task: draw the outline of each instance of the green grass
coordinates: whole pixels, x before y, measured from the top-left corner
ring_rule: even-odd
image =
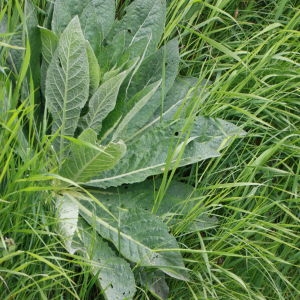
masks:
[[[299,270],[300,254],[299,226],[300,212],[300,104],[299,100],[300,56],[299,36],[300,8],[296,6],[296,1],[209,1],[176,1],[169,1],[168,21],[162,43],[176,36],[180,38],[181,52],[181,74],[198,76],[200,81],[209,80],[196,98],[192,112],[222,118],[237,124],[247,131],[247,136],[234,142],[221,152],[223,156],[175,171],[175,178],[193,185],[198,194],[183,200],[196,203],[184,221],[171,228],[182,247],[187,267],[191,270],[191,282],[183,282],[169,279],[170,299],[297,299],[300,294]],[[22,13],[23,1],[1,2],[0,22],[7,12],[8,29],[1,33],[0,67],[0,143],[2,147],[0,157],[0,299],[74,299],[95,299],[99,292],[95,280],[89,272],[90,262],[78,256],[66,254],[56,229],[55,207],[51,196],[53,188],[42,174],[46,163],[51,163],[51,158],[46,157],[50,143],[33,124],[35,86],[31,81],[29,92],[21,89],[29,63],[29,46],[22,38],[27,26]],[[203,211],[218,218],[218,226],[202,232],[184,235],[184,228]],[[22,138],[24,124],[32,145],[38,145],[34,153],[30,152]],[[33,1],[41,10],[40,17],[42,21],[46,1]],[[26,179],[27,172],[38,177],[38,181],[30,182]],[[141,290],[137,295],[136,299],[152,299]],[[128,1],[118,1],[121,13]],[[26,164],[21,163],[20,155],[26,156]],[[13,239],[16,248],[8,246]],[[27,50],[11,49],[19,46]],[[16,59],[22,55],[21,62]]]

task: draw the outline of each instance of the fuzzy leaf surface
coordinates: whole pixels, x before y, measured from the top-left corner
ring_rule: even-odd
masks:
[[[171,88],[178,73],[179,60],[178,43],[177,39],[173,39],[164,46],[143,60],[143,61],[138,69],[130,80],[130,85],[126,88],[126,92],[125,96],[129,99],[148,85],[160,80],[164,80],[164,93],[166,94],[169,89]]]
[[[117,205],[121,207],[125,207],[129,209],[137,208],[149,211],[153,209],[159,190],[161,184],[161,180],[154,180],[148,179],[142,182],[133,184],[125,184],[119,187],[111,188],[104,190],[93,191],[93,195],[104,205],[109,209]],[[199,205],[202,193],[198,191],[193,187],[187,184],[173,180],[172,180],[161,201],[156,214],[162,218],[169,226],[175,226],[179,223],[181,223],[192,210]],[[210,216],[204,211],[198,215],[194,215],[194,218],[189,217],[189,221],[187,225],[183,230],[185,234],[202,231],[215,227],[218,223],[218,219],[214,216]]]
[[[122,129],[123,133],[122,138],[127,140],[145,125],[151,118],[158,109],[162,110],[164,99],[168,91],[173,85],[178,72],[179,58],[178,47],[178,43],[175,39],[168,42],[165,46],[158,50],[143,61],[131,78],[127,79],[120,90],[121,98],[129,100],[124,101],[123,109],[123,113],[125,116],[122,122],[124,123],[130,114],[131,115],[130,120],[126,127]],[[156,85],[157,81],[162,83],[159,88],[157,86],[156,90],[146,102],[145,101],[144,91],[147,91],[149,86]],[[136,110],[138,106],[139,113],[134,115],[132,114]]]
[[[80,22],[85,36],[90,42],[93,47],[108,33],[114,21],[115,15],[115,5],[114,1],[108,0],[92,0],[94,1],[86,0],[56,0],[54,4],[54,8],[52,20],[52,28],[55,33],[60,34],[75,15],[79,16]]]
[[[89,86],[89,75],[88,60],[85,47],[85,41],[80,26],[78,18],[76,16],[70,23],[61,36],[56,50],[49,66],[46,79],[46,100],[47,106],[52,116],[52,132],[55,133],[59,130],[60,135],[56,140],[54,145],[59,154],[61,162],[67,143],[63,136],[73,136],[79,119],[81,110],[85,104],[88,98]]]

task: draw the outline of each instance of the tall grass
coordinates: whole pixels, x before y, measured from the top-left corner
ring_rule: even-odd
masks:
[[[193,112],[229,120],[247,130],[247,136],[234,142],[222,152],[222,156],[175,172],[176,179],[193,184],[196,193],[183,200],[193,201],[194,207],[183,222],[171,228],[182,246],[187,267],[191,270],[191,282],[170,281],[170,299],[296,299],[300,296],[299,269],[300,256],[299,223],[300,117],[299,84],[300,70],[299,47],[300,10],[295,1],[191,1],[175,0],[169,1],[168,20],[162,43],[177,36],[181,46],[181,74],[199,77],[199,86],[205,80],[205,86],[195,98]],[[34,98],[37,89],[28,68],[31,50],[26,38],[26,22],[22,13],[24,1],[1,1],[0,21],[6,19],[8,26],[1,31],[0,72],[0,143],[2,147],[0,157],[0,299],[101,299],[96,281],[89,273],[90,262],[78,256],[66,254],[55,228],[56,224],[55,211],[51,193],[53,188],[42,174],[46,164],[51,169],[51,157],[45,156],[51,144],[33,122],[35,107]],[[188,224],[204,212],[216,217],[219,223],[211,229],[187,235],[183,233]],[[43,19],[46,1],[33,1]],[[121,13],[130,1],[117,1]],[[35,183],[26,180],[28,173],[37,175]],[[149,299],[142,290],[135,298]],[[29,90],[22,89],[23,81],[28,81]],[[29,137],[29,145],[25,144],[24,133]]]
[[[299,271],[299,178],[300,156],[299,115],[300,111],[299,92],[299,30],[299,9],[292,2],[280,1],[279,6],[273,2],[265,6],[263,1],[215,1],[213,5],[202,2],[195,4],[175,0],[168,16],[173,23],[180,19],[179,24],[169,24],[169,28],[180,33],[183,48],[181,53],[184,67],[182,73],[211,78],[212,82],[207,88],[208,92],[199,96],[199,113],[231,120],[245,129],[248,133],[247,137],[234,143],[224,151],[220,158],[210,160],[178,173],[179,178],[195,185],[202,195],[191,213],[191,218],[205,210],[218,217],[219,224],[214,230],[187,237],[182,237],[182,243],[189,249],[186,258],[193,273],[193,282],[186,286],[173,283],[173,299],[264,299],[296,299],[300,296]],[[189,7],[189,13],[193,12],[187,21],[184,17],[184,10],[176,11],[177,5]],[[177,229],[180,236],[182,223]],[[191,293],[187,297],[187,289]]]

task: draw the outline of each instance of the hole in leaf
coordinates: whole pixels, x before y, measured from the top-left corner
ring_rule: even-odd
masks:
[[[127,32],[131,34],[132,33],[131,29],[127,29]]]
[[[180,135],[179,134],[179,132],[177,131],[173,134],[176,136]]]

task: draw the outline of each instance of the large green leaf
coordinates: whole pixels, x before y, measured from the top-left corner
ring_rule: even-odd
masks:
[[[152,127],[155,122],[162,120],[160,119],[167,120],[171,120],[182,106],[182,110],[183,116],[185,112],[185,108],[190,101],[193,96],[199,96],[200,90],[198,89],[194,90],[197,85],[199,80],[194,77],[185,77],[177,76],[172,86],[169,90],[162,104],[162,107],[160,107],[152,114],[151,119],[151,123],[149,119],[149,123]]]
[[[143,108],[149,101],[155,93],[159,87],[162,81],[158,81],[145,87],[141,92],[138,93],[133,97],[138,99],[138,101],[133,101],[137,103],[133,106],[133,107],[125,116],[120,122],[117,127],[113,134],[113,135],[112,139],[115,140],[119,138],[119,136],[125,137],[125,138],[131,133],[130,128],[131,130],[133,126],[130,126],[133,119],[140,115],[140,112]],[[134,126],[135,131],[134,130],[135,133],[136,129]],[[134,100],[136,99],[132,99],[130,100]],[[122,112],[121,110],[120,115]]]
[[[73,136],[79,119],[81,110],[84,106],[88,98],[89,88],[89,68],[85,45],[85,40],[82,33],[79,22],[78,17],[75,17],[69,24],[61,36],[56,50],[49,66],[46,79],[46,103],[52,117],[52,132],[55,133],[59,130],[59,136],[55,141],[54,145],[59,154],[60,162],[63,158],[66,144],[65,136]]]
[[[98,234],[94,229],[83,220],[79,220],[79,233],[80,239],[83,245],[84,253],[89,259],[93,261],[92,268],[92,272],[98,277],[105,299],[110,300],[117,300],[132,299],[136,290],[136,286],[133,273],[128,262],[122,258],[117,256],[116,254]]]
[[[88,182],[89,185],[105,188],[112,186],[117,186],[126,183],[133,183],[142,181],[152,175],[163,173],[166,166],[166,162],[169,158],[170,163],[168,165],[169,168],[178,167],[191,164],[208,158],[220,156],[219,151],[225,146],[229,139],[243,134],[242,130],[236,126],[228,122],[218,119],[214,119],[206,117],[197,117],[195,120],[189,136],[180,132],[185,124],[185,120],[178,120],[175,122],[163,122],[153,127],[147,128],[142,135],[139,135],[127,143],[127,150],[126,154],[118,164],[111,170],[102,173],[94,179]],[[181,157],[181,150],[185,150]]]
[[[89,224],[94,227],[97,232],[104,238],[112,242],[120,253],[126,258],[140,266],[156,267],[173,277],[184,280],[188,278],[180,252],[174,249],[180,249],[175,238],[168,233],[168,228],[159,218],[144,210],[140,209],[123,209],[116,207],[112,208],[110,215],[99,206],[95,206],[89,201],[82,201],[83,206],[80,206],[80,213]],[[113,212],[114,218],[111,214]]]
[[[76,182],[84,182],[95,176],[99,172],[110,169],[117,164],[126,151],[126,146],[122,141],[116,142],[112,142],[105,146],[101,146],[97,145],[97,135],[95,131],[91,129],[85,129],[79,137],[78,139],[71,139],[73,142],[71,146],[71,152],[69,157],[64,162],[60,171],[60,175],[71,179]]]
[[[155,270],[142,268],[138,268],[135,272],[135,276],[142,286],[151,293],[155,298],[160,300],[164,300],[168,299],[169,292],[169,288],[166,282],[165,278],[165,274],[159,270]]]
[[[80,252],[87,258],[92,261],[92,271],[98,278],[104,294],[105,298],[109,300],[115,300],[132,299],[135,292],[135,280],[129,264],[123,259],[117,256],[116,254],[91,226],[87,225],[87,223],[78,216],[79,207],[78,202],[78,198],[81,194],[69,192],[71,191],[56,196],[56,205],[57,211],[59,232],[64,242],[67,251],[73,254],[76,252]]]

